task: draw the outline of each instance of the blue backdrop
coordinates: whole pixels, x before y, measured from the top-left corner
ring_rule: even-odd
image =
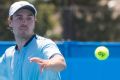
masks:
[[[120,80],[120,43],[118,42],[56,42],[60,50],[64,56],[66,60],[67,64],[67,68],[63,71],[61,73],[62,80]],[[95,58],[94,54],[95,48],[99,46],[105,46],[109,48],[110,54],[109,58],[108,59],[104,61],[100,61]],[[0,54],[2,55],[7,47],[8,47],[15,44],[15,43],[10,41],[4,42],[1,41],[0,44]]]

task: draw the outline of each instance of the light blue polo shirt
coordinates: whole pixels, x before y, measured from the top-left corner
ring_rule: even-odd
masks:
[[[38,57],[44,59],[49,59],[53,56],[57,54],[58,54],[62,55],[61,54],[58,48],[54,42],[52,40],[48,39],[45,38],[37,35],[32,36],[31,38],[25,45],[21,50],[17,50],[17,46],[12,46],[5,51],[5,53],[0,60],[1,64],[3,64],[0,69],[4,69],[2,70],[3,72],[0,71],[0,76],[3,75],[5,79],[1,79],[4,80],[11,80],[9,79],[14,80],[60,80],[60,76],[59,72],[57,72],[53,70],[48,69],[44,69],[43,73],[41,75],[40,71],[40,67],[37,63],[33,62],[31,62],[30,63],[29,58],[34,57]],[[6,71],[6,72],[3,71],[7,70]]]

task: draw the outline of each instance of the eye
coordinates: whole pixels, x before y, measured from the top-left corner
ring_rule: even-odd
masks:
[[[32,20],[32,17],[27,17],[27,20]]]
[[[19,16],[16,18],[16,19],[21,21],[23,18]]]
[[[31,16],[30,16],[25,19],[28,21],[33,21],[34,18]]]

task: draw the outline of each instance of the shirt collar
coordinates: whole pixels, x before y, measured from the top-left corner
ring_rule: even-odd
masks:
[[[28,45],[33,39],[33,38],[37,38],[36,37],[35,33],[34,35],[32,35],[30,39],[25,43],[24,47]],[[17,44],[16,44],[15,48],[17,51],[18,47]]]

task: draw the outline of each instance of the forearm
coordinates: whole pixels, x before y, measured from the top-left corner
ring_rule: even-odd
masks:
[[[59,55],[55,55],[55,56],[48,60],[40,59],[42,58],[34,57],[30,58],[30,62],[35,62],[39,64],[41,68],[39,69],[43,70],[44,68],[49,69],[56,70],[54,71],[59,71],[63,70],[66,66],[66,63],[63,57],[64,56]]]
[[[48,61],[48,66],[47,64],[46,68],[49,68],[56,71],[61,71],[66,67],[66,63],[64,59],[61,55],[55,55],[54,57],[49,60]]]

